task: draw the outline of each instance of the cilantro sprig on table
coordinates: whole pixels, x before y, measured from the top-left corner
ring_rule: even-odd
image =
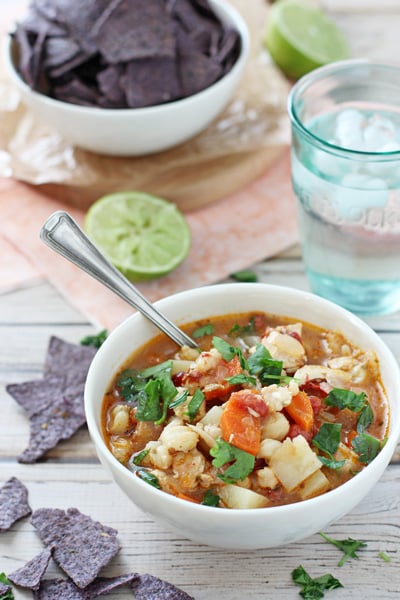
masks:
[[[332,590],[343,586],[340,581],[330,574],[327,574],[313,579],[307,572],[301,564],[295,569],[291,573],[293,581],[302,588],[299,594],[306,600],[318,600],[324,597],[324,592],[328,590]]]
[[[328,536],[322,532],[320,532],[321,537],[331,544],[342,550],[343,556],[337,565],[340,567],[350,558],[359,559],[357,552],[360,549],[367,547],[367,543],[363,541],[349,538],[342,540],[336,540]]]
[[[90,335],[83,337],[80,341],[80,345],[92,346],[99,349],[106,339],[108,335],[108,331],[105,329],[94,335]]]

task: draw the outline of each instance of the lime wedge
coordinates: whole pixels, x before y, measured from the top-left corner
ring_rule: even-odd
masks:
[[[280,0],[272,6],[269,16],[264,43],[273,60],[288,77],[297,79],[312,70],[328,63],[344,59],[349,56],[348,45],[343,35],[336,25],[319,9],[312,6],[304,0]]]
[[[133,281],[149,280],[167,274],[177,267],[187,257],[190,248],[191,238],[189,226],[183,215],[174,204],[165,200],[142,192],[133,191],[111,194],[100,198],[88,209],[84,226],[89,237],[117,268]]]

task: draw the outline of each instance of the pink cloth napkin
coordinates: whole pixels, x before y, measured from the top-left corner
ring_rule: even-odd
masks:
[[[186,214],[192,233],[192,246],[188,259],[172,273],[162,278],[136,285],[151,302],[181,290],[218,282],[237,270],[241,270],[282,251],[297,241],[297,230],[294,201],[290,181],[289,154],[285,153],[265,175],[242,190],[203,208]],[[66,209],[81,224],[83,220],[84,213],[49,199],[30,186],[10,179],[2,179],[0,183],[0,268],[1,288],[23,284],[34,277],[46,276],[67,299],[96,325],[112,329],[134,310],[104,287],[40,242],[39,233],[42,224],[54,210]]]

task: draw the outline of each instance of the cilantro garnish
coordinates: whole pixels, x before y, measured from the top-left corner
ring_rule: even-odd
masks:
[[[337,565],[341,567],[349,558],[359,559],[356,553],[359,549],[367,547],[367,543],[363,541],[355,540],[351,538],[348,538],[344,540],[335,540],[332,538],[321,532],[320,531],[320,535],[328,542],[334,545],[340,549],[344,554],[342,558]]]
[[[89,335],[84,337],[80,340],[80,344],[83,345],[88,346],[92,346],[96,348],[100,348],[100,347],[108,336],[108,331],[105,329],[96,334],[97,335]]]
[[[382,442],[376,438],[370,435],[365,433],[361,433],[355,437],[352,441],[352,446],[355,451],[359,456],[359,461],[364,464],[369,464],[377,455],[380,451],[383,446],[384,442]]]
[[[367,402],[361,411],[358,419],[356,428],[358,433],[363,433],[371,424],[373,422],[374,416],[372,409],[369,403]]]
[[[329,457],[327,458],[320,455],[318,457],[321,462],[327,467],[333,469],[339,469],[345,464],[345,460],[340,461],[336,461],[333,456],[339,447],[340,439],[340,433],[342,425],[339,423],[323,423],[315,437],[312,439],[312,443],[321,451]]]
[[[238,324],[233,325],[229,332],[229,335],[237,337],[237,336],[250,335],[254,333],[255,331],[255,321],[254,317],[251,317],[247,325],[241,326]]]
[[[238,356],[240,364],[243,369],[247,370],[247,362],[240,348],[233,346],[221,338],[214,336],[212,340],[212,344],[215,349],[221,354],[224,360],[228,362],[232,360],[236,356]]]
[[[186,401],[189,393],[187,389],[185,389],[175,397],[175,399],[169,403],[169,408],[173,409],[180,405]]]
[[[11,589],[4,593],[5,594],[0,595],[0,600],[14,600],[14,595],[12,590]],[[0,582],[4,583],[5,584],[11,586],[11,583],[4,572],[0,573]]]
[[[150,450],[149,449],[145,449],[133,455],[132,460],[133,464],[136,465],[140,465],[145,457],[147,456]]]
[[[262,385],[268,385],[272,383],[276,380],[280,381],[282,378],[282,369],[283,365],[282,361],[275,360],[272,358],[270,353],[263,344],[258,344],[255,351],[248,359],[248,370],[251,375],[257,375]]]
[[[213,493],[212,490],[207,490],[205,494],[201,503],[202,504],[208,506],[217,507],[219,504],[220,499],[218,495]]]
[[[358,394],[353,391],[339,388],[333,388],[325,398],[325,403],[329,406],[336,407],[342,410],[342,409],[346,408],[354,412],[360,412],[364,407],[366,403],[367,399],[365,392]]]
[[[210,323],[198,328],[197,329],[193,331],[192,336],[194,338],[198,338],[206,335],[210,335],[214,333],[215,328],[213,324]]]
[[[390,563],[392,559],[385,552],[381,551],[378,554],[379,558],[380,558],[385,561],[385,562]]]
[[[204,395],[200,388],[197,388],[194,394],[188,404],[188,413],[190,422],[192,423],[204,401],[205,396]]]
[[[241,270],[230,275],[231,278],[234,279],[239,282],[246,282],[244,283],[253,282],[257,282],[258,278],[257,274],[253,271],[249,269],[244,269],[246,270]]]
[[[343,586],[338,579],[329,574],[324,575],[317,578],[312,578],[306,571],[302,565],[293,570],[291,574],[294,582],[302,588],[299,594],[306,600],[318,600],[324,597],[324,591],[328,590],[332,590]]]
[[[139,421],[152,421],[158,424],[164,422],[169,408],[172,401],[177,395],[178,391],[171,379],[172,360],[170,360],[139,371],[132,369],[128,369],[122,372],[117,381],[117,386],[124,400],[137,406],[136,417]]]
[[[139,477],[144,481],[149,484],[158,489],[161,489],[161,487],[158,479],[154,474],[149,471],[142,468],[143,469],[138,469],[136,472]]]
[[[253,470],[255,462],[255,457],[251,454],[234,446],[227,442],[221,439],[218,439],[215,445],[210,449],[210,453],[214,458],[212,464],[217,468],[223,467],[227,464],[232,463],[223,473],[219,473],[218,477],[226,483],[234,483],[239,480],[244,480]]]
[[[229,384],[233,385],[244,384],[249,384],[255,386],[257,381],[256,378],[245,374],[246,373],[239,373],[239,374],[226,378],[226,380]]]

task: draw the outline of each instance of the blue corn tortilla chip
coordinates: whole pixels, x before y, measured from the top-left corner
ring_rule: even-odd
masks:
[[[85,424],[84,397],[84,387],[89,366],[97,350],[92,347],[72,344],[54,336],[50,339],[45,361],[44,375],[42,379],[15,384],[6,385],[6,390],[27,413],[30,420],[30,440],[27,448],[18,458],[19,462],[27,464],[35,462],[41,458],[50,450],[56,447],[59,442],[70,438],[80,428]]]
[[[15,477],[11,477],[0,489],[0,532],[8,530],[16,521],[25,517],[31,514],[32,510],[28,502],[28,491],[24,484],[20,480]]]
[[[34,590],[39,588],[41,580],[46,570],[51,558],[52,554],[51,548],[45,548],[41,553],[33,558],[21,568],[8,575],[9,580],[16,585]]]
[[[140,576],[132,582],[131,587],[135,596],[135,600],[195,600],[194,598],[172,584],[149,574],[140,575]]]
[[[11,591],[11,586],[7,584],[0,581],[0,597],[4,595],[4,596]]]
[[[95,42],[100,53],[109,65],[147,57],[175,57],[175,42],[172,19],[167,13],[164,0],[118,0],[114,0],[95,23],[89,35]]]
[[[181,97],[181,87],[178,75],[175,58],[164,57],[162,58],[146,58],[139,60],[132,61],[127,64],[126,71],[124,78],[124,84],[128,106],[133,107],[141,107],[164,103]]]
[[[68,342],[55,336],[51,336],[48,346],[44,369],[44,376],[57,375],[66,375],[68,383],[75,381],[84,382],[86,379],[87,372],[91,362],[96,352],[96,348],[89,346],[84,346]]]
[[[113,577],[99,577],[94,580],[85,590],[89,593],[91,598],[95,598],[112,592],[120,587],[129,585],[137,578],[140,576],[136,573],[132,573]]]
[[[87,591],[79,589],[73,582],[65,579],[46,579],[41,582],[40,586],[37,590],[33,590],[33,598],[36,600],[91,600],[92,596]]]
[[[30,420],[30,437],[28,446],[18,458],[19,463],[32,464],[44,456],[48,451],[56,447],[60,441],[68,439],[86,423],[83,405],[83,383],[66,384],[66,377],[50,377],[46,379],[9,385],[5,389],[28,413]]]
[[[219,79],[223,72],[222,66],[214,59],[204,55],[193,47],[193,42],[185,33],[182,29],[178,29],[178,54],[179,58],[178,69],[184,96],[190,96],[206,88]]]
[[[94,520],[89,516],[83,514],[77,509],[71,508],[66,511],[58,509],[48,509],[44,508],[36,511],[32,514],[31,522],[36,529],[40,538],[45,545],[52,548],[54,560],[79,588],[85,588],[98,576],[99,572],[121,549],[117,538],[117,531]]]

